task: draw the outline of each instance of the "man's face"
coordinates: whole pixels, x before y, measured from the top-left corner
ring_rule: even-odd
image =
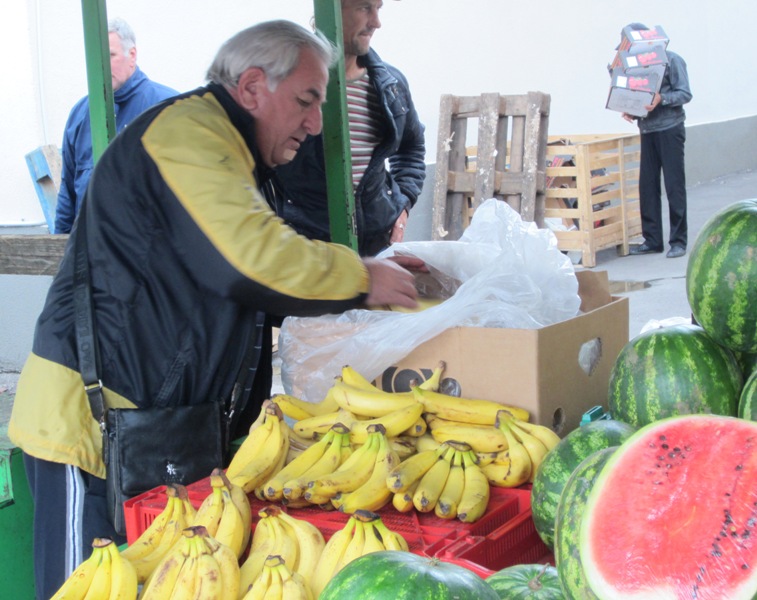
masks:
[[[132,47],[125,55],[120,38],[117,33],[113,32],[109,34],[109,49],[113,91],[119,90],[134,72],[136,67],[136,48]]]
[[[258,91],[257,106],[252,113],[256,120],[258,147],[264,162],[271,167],[289,162],[293,159],[301,144],[308,135],[317,135],[322,130],[322,118],[321,107],[326,97],[326,88],[328,81],[328,70],[325,64],[309,50],[303,50],[297,67],[287,78],[281,81],[272,93],[263,83]]]
[[[342,21],[345,55],[360,56],[367,54],[373,34],[381,25],[378,14],[383,5],[383,0],[342,0]]]

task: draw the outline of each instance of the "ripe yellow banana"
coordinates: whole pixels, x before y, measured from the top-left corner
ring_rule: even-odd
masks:
[[[392,504],[397,511],[402,513],[409,512],[414,509],[413,498],[419,482],[417,479],[411,486],[404,491],[400,492],[394,492],[392,498]]]
[[[420,453],[421,452],[429,450],[435,450],[442,444],[436,441],[431,434],[431,432],[427,430],[428,431],[416,439],[416,451]]]
[[[138,584],[136,571],[133,565],[127,559],[122,556],[114,542],[108,539],[103,539],[106,543],[106,550],[110,553],[112,573],[111,574],[111,583],[110,594],[107,600],[135,600],[138,589]]]
[[[514,444],[520,444],[527,452],[531,466],[528,482],[532,482],[539,464],[540,465],[548,451],[542,442],[533,436],[522,430],[519,435],[512,424],[513,419],[506,411],[498,412],[497,425],[503,432],[508,439],[508,447],[512,443],[511,439],[515,440]]]
[[[550,428],[545,426],[522,421],[514,418],[512,424],[518,429],[523,430],[540,440],[548,450],[553,449],[562,439]]]
[[[396,493],[405,491],[415,484],[437,460],[447,447],[438,446],[438,449],[422,451],[400,462],[389,474],[387,478],[386,484],[389,490]]]
[[[347,565],[354,560],[362,556],[365,542],[365,534],[364,523],[358,519],[356,519],[352,537],[343,554],[334,572],[335,575]]]
[[[296,518],[280,510],[278,517],[297,542],[298,546],[298,557],[297,564],[293,567],[294,571],[303,577],[306,582],[310,581],[315,571],[321,554],[325,546],[325,540],[319,529],[310,522]]]
[[[189,600],[194,597],[197,580],[197,571],[200,549],[197,543],[196,536],[193,535],[185,538],[182,542],[188,547],[188,555],[179,572],[170,597],[173,600]]]
[[[285,578],[282,571],[282,578],[283,582],[282,591],[282,600],[314,600],[313,596],[308,583],[298,572],[289,572],[289,577]],[[282,564],[279,569],[286,568]]]
[[[81,562],[51,598],[53,600],[75,599],[76,600],[84,598],[87,594],[94,581],[96,573],[103,559],[103,554],[109,552],[107,547],[103,545],[104,539],[96,538],[92,544],[93,550],[89,558]],[[101,581],[97,584],[102,588],[103,584]],[[136,574],[135,576],[135,586],[136,584]],[[100,575],[99,580],[103,579]]]
[[[274,554],[278,551],[274,546],[275,542],[270,524],[270,518],[265,518],[262,514],[260,519],[257,524],[253,536],[249,555],[241,565],[239,574],[240,588],[240,595],[243,596],[247,593],[252,585],[262,572],[264,563],[267,556]]]
[[[333,412],[304,419],[296,422],[292,428],[295,434],[306,439],[318,439],[322,436],[337,423],[342,423],[349,428],[357,418],[351,413],[342,409]]]
[[[209,552],[201,552],[197,559],[195,594],[192,599],[216,599],[220,600],[227,597],[225,594],[224,583],[220,567],[213,555]]]
[[[309,482],[304,497],[310,501],[310,496],[330,499],[338,493],[353,491],[369,479],[379,448],[379,438],[382,433],[373,433],[368,436],[366,443],[357,448],[347,460],[340,465],[334,472],[323,475]]]
[[[531,465],[530,458],[522,445],[518,444],[517,450],[513,453],[509,450],[499,455],[496,460],[486,465],[480,466],[490,484],[499,487],[509,488],[516,487],[528,482],[531,470]]]
[[[387,550],[409,551],[409,546],[405,538],[397,532],[389,529],[380,518],[372,522],[374,526],[380,535],[383,543]]]
[[[427,415],[428,426],[434,439],[440,443],[451,441],[466,442],[475,452],[500,452],[507,449],[507,439],[499,429],[493,425],[474,424],[448,420],[437,416],[438,415]]]
[[[417,386],[412,388],[417,401],[423,403],[425,412],[435,414],[442,418],[455,421],[491,425],[495,423],[497,411],[507,410],[516,418],[527,422],[529,416],[528,412],[521,408],[509,406],[488,400],[456,397],[429,390],[425,390]]]
[[[349,493],[343,498],[339,509],[343,512],[351,514],[360,509],[372,511],[376,511],[386,505],[391,499],[393,494],[386,486],[387,477],[393,468],[399,464],[399,458],[389,443],[385,435],[380,435],[379,440],[379,448],[370,478],[361,486]]]
[[[375,525],[375,521],[381,518],[378,514],[368,511],[356,511],[355,516],[362,526],[364,530],[364,542],[362,554],[364,555],[374,552],[387,550]]]
[[[420,480],[413,497],[413,503],[416,509],[420,512],[428,512],[433,511],[437,501],[443,489],[447,479],[451,465],[450,461],[455,449],[445,444],[445,449],[430,468],[423,475]]]
[[[240,569],[237,557],[231,549],[220,543],[198,527],[194,529],[203,541],[206,549],[212,555],[218,566],[223,583],[223,594],[217,597],[219,600],[229,598],[233,599],[238,597],[239,593],[240,577]]]
[[[86,600],[97,600],[110,597],[112,581],[112,562],[111,555],[104,544],[105,538],[97,538],[93,543],[93,548],[99,545],[101,552],[98,553],[99,560],[96,564],[96,568],[89,587],[83,598]]]
[[[336,531],[327,542],[322,553],[313,577],[311,581],[311,587],[314,597],[318,597],[331,579],[335,575],[337,566],[341,560],[344,553],[352,538],[355,527],[356,519],[351,516],[342,529]]]
[[[346,427],[339,423],[334,426],[334,435],[328,447],[320,458],[308,469],[301,475],[286,482],[283,487],[283,495],[285,499],[291,501],[296,500],[302,497],[307,489],[309,482],[329,473],[334,472],[338,467],[341,460],[344,437],[350,435]]]
[[[271,569],[262,569],[254,581],[252,581],[246,591],[241,598],[241,600],[265,600],[272,581],[272,577],[273,573]],[[272,599],[273,595],[268,597]]]
[[[402,435],[413,437],[420,437],[428,430],[428,425],[421,415],[410,427],[401,434]]]
[[[389,439],[393,449],[397,452],[399,459],[404,460],[417,453],[416,440],[417,438],[410,436],[406,436],[401,436],[393,437]]]
[[[143,558],[153,552],[155,546],[162,535],[168,523],[174,515],[174,509],[177,504],[177,488],[175,484],[171,484],[166,487],[166,506],[154,519],[150,524],[131,545],[124,549],[122,553],[126,558],[132,562]]]
[[[351,428],[350,440],[354,444],[364,444],[368,436],[368,432],[370,425],[382,425],[385,429],[385,435],[390,438],[400,435],[410,427],[419,418],[423,411],[423,405],[419,403],[414,403],[396,411],[387,414],[383,416],[362,421],[358,420],[352,423]]]
[[[366,378],[351,366],[346,364],[341,371],[341,382],[350,386],[369,391],[380,391],[371,381]]]
[[[321,458],[332,441],[334,436],[334,431],[330,429],[322,438],[306,449],[299,455],[286,465],[283,468],[264,484],[264,494],[266,499],[272,501],[281,500],[283,497],[283,488],[285,483],[302,475],[316,463]]]
[[[275,394],[270,400],[279,407],[284,415],[296,421],[312,417],[317,415],[311,409],[312,404],[290,395],[281,393],[282,394]]]
[[[256,457],[260,449],[265,447],[268,439],[273,433],[276,420],[276,410],[280,414],[282,414],[279,408],[274,408],[274,404],[269,402],[261,411],[262,421],[253,423],[247,436],[242,442],[240,446],[232,458],[226,472],[227,478],[232,479],[238,474]]]
[[[164,557],[158,564],[144,583],[139,600],[163,600],[166,598],[170,598],[177,581],[180,572],[185,562],[189,556],[189,546],[185,544],[183,539],[180,539],[175,546]]]
[[[383,391],[372,386],[372,389],[366,389],[348,384],[344,381],[336,381],[330,390],[334,399],[341,408],[355,415],[371,418],[377,418],[402,409],[415,402],[413,395],[409,392],[396,393]]]
[[[422,389],[437,392],[439,388],[443,374],[446,368],[446,364],[444,361],[440,361],[430,377],[424,381],[420,383],[418,387]]]
[[[465,475],[463,492],[458,506],[457,517],[461,522],[470,523],[477,521],[485,513],[490,497],[490,486],[486,476],[481,468],[476,462],[476,457],[472,451],[462,454]]]
[[[436,516],[445,519],[453,519],[457,516],[458,510],[458,506],[463,495],[465,483],[465,475],[463,463],[463,451],[455,450],[452,457],[449,473],[441,493],[435,505],[434,510]]]
[[[232,499],[229,490],[222,488],[223,504],[223,511],[221,519],[214,537],[221,543],[226,545],[234,551],[239,559],[246,549],[251,533],[251,529],[245,527],[245,522],[238,508]]]

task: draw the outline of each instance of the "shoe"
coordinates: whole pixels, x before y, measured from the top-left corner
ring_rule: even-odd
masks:
[[[667,253],[667,258],[675,258],[683,256],[686,254],[686,249],[681,246],[672,246]]]
[[[646,242],[635,246],[631,246],[629,249],[629,255],[640,255],[654,253],[661,253],[663,249],[657,249],[649,245]]]

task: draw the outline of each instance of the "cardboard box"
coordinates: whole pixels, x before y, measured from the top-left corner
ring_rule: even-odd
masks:
[[[645,107],[651,104],[654,98],[655,92],[653,91],[630,89],[624,86],[611,86],[606,105],[607,109],[624,113],[639,117],[646,117],[648,112]]]
[[[629,26],[624,27],[621,34],[621,41],[617,48],[618,51],[629,51],[660,43],[667,47],[669,39],[661,26],[658,25],[651,28],[638,30],[630,28]]]
[[[531,413],[531,421],[552,427],[561,436],[578,427],[582,414],[597,404],[607,408],[610,372],[621,349],[629,341],[629,310],[627,298],[610,296],[607,271],[578,271],[577,275],[581,300],[581,314],[571,319],[538,329],[522,329],[459,327],[449,329],[419,346],[397,364],[386,369],[376,382],[384,389],[397,391],[406,390],[411,379],[425,379],[441,359],[447,363],[444,385],[458,385],[461,397],[488,399],[525,408]]]

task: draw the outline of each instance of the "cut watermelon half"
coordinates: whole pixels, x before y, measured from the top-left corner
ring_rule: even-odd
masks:
[[[587,581],[599,599],[751,600],[757,597],[757,423],[729,417],[701,415],[667,418],[642,428],[623,444],[607,462],[590,493],[580,528],[580,556]]]

